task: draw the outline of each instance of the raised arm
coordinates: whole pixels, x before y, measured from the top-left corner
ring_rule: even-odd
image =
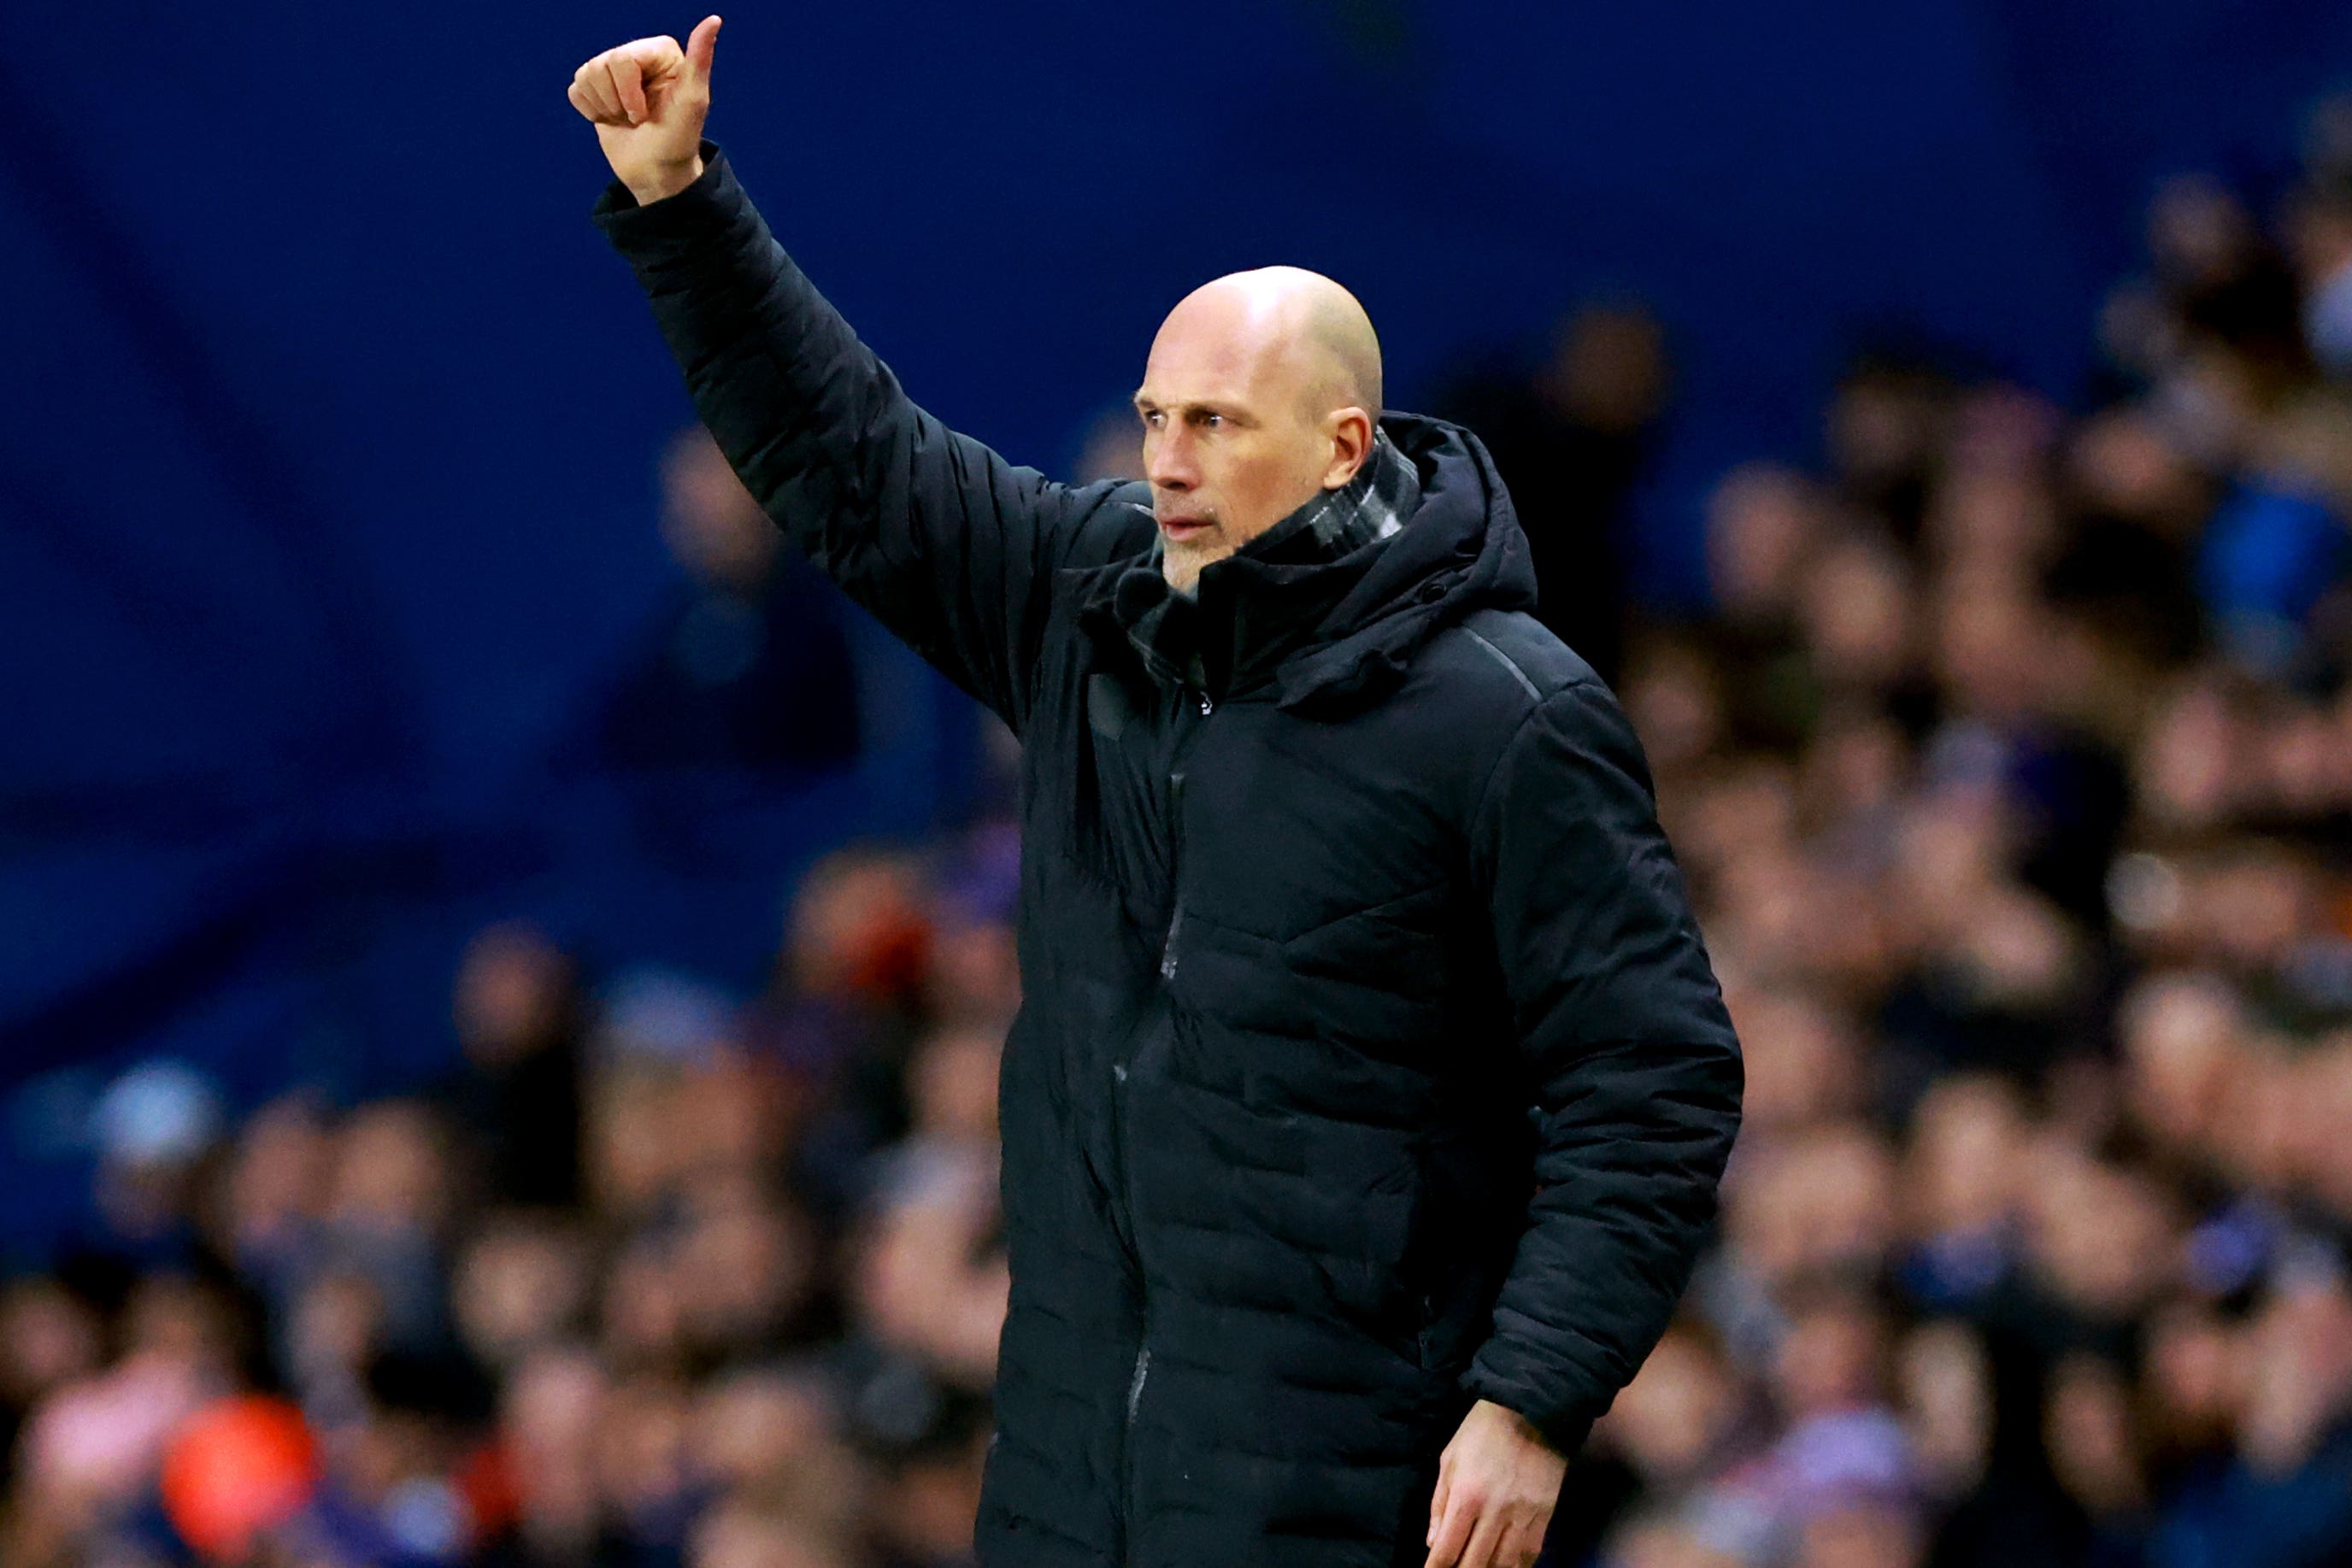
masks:
[[[1148,512],[1110,500],[1118,486],[1065,488],[949,429],[919,407],[782,249],[715,147],[701,140],[719,18],[705,18],[683,48],[669,38],[641,39],[590,59],[575,76],[569,96],[593,123],[617,179],[597,204],[596,221],[637,274],[703,420],[754,497],[798,548],[897,634],[1019,730],[1024,725],[1054,569],[1141,549],[1151,535]]]

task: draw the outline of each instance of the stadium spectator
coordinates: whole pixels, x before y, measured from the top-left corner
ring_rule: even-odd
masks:
[[[1473,363],[1456,371],[1432,411],[1479,432],[1493,456],[1528,540],[1538,584],[1538,617],[1607,679],[1616,678],[1622,661],[1628,576],[1624,563],[1630,498],[1644,467],[1672,386],[1663,327],[1643,307],[1591,300],[1561,317],[1540,364]]]
[[[855,758],[858,746],[857,685],[841,597],[805,562],[791,555],[699,425],[679,434],[663,462],[662,535],[686,576],[645,637],[643,651],[620,678],[596,726],[595,755],[625,769],[807,773],[842,766]]]

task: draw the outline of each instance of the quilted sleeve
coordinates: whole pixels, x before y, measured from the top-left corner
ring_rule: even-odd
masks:
[[[1495,767],[1474,821],[1474,852],[1539,1126],[1535,1196],[1486,1339],[1464,1379],[1471,1392],[1524,1415],[1562,1452],[1572,1452],[1664,1333],[1713,1222],[1718,1182],[1737,1130],[1743,1078],[1738,1047],[1670,849],[1656,821],[1648,771],[1633,730],[1605,685],[1585,678],[1557,691],[1528,713]]]
[[[597,203],[595,220],[635,270],[700,415],[746,486],[791,541],[896,634],[1019,731],[1023,727],[1054,570],[1087,547],[1101,560],[1143,547],[1151,534],[1148,510],[1111,499],[1116,485],[1066,488],[950,429],[918,405],[779,245],[716,146],[704,143],[705,174],[678,194],[643,207],[616,182]]]

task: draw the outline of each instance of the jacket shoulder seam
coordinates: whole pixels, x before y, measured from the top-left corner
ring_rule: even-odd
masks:
[[[1475,629],[1464,624],[1461,630],[1512,674],[1531,700],[1540,703],[1543,697],[1536,684],[1519,665],[1493,643]]]
[[[1504,764],[1516,750],[1528,728],[1557,699],[1601,684],[1597,676],[1585,674],[1569,679],[1547,696],[1538,694],[1528,682],[1534,700],[1498,749],[1486,772],[1469,819],[1474,841],[1480,823],[1486,817],[1495,782]],[[1519,673],[1516,664],[1510,665],[1516,674]],[[1479,642],[1490,647],[1481,636]],[[1505,657],[1496,650],[1497,658]]]

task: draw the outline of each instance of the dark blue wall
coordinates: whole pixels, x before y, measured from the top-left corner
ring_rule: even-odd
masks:
[[[409,982],[444,963],[467,919],[520,904],[743,978],[772,931],[773,869],[805,849],[765,826],[758,894],[697,895],[693,856],[649,873],[625,802],[551,799],[539,759],[653,602],[668,569],[651,529],[653,455],[686,408],[626,275],[586,221],[602,162],[562,91],[577,60],[620,38],[696,20],[636,4],[169,6],[12,0],[0,90],[0,285],[8,302],[0,540],[0,1016],[7,1075],[148,1045],[233,1055],[257,1082],[315,1039],[352,1039],[355,1061],[436,1026],[439,1000]],[[807,267],[934,409],[1022,460],[1060,467],[1089,414],[1128,391],[1158,316],[1193,282],[1275,258],[1322,267],[1355,286],[1382,328],[1403,403],[1465,345],[1520,339],[1589,288],[1635,290],[1657,302],[1683,367],[1682,406],[1644,516],[1643,579],[1654,594],[1687,594],[1696,493],[1726,461],[1809,447],[1825,377],[1857,328],[1894,318],[1927,325],[2063,394],[2079,376],[2096,291],[2133,257],[2137,209],[2155,175],[2188,164],[2271,177],[2287,162],[2297,110],[2352,65],[2352,9],[2317,0],[1826,0],[1793,5],[1343,0],[1179,8],[1026,0],[1003,5],[757,5],[730,16],[719,55],[713,130]],[[915,827],[939,806],[924,687],[908,686],[906,750],[858,791],[871,825]]]

